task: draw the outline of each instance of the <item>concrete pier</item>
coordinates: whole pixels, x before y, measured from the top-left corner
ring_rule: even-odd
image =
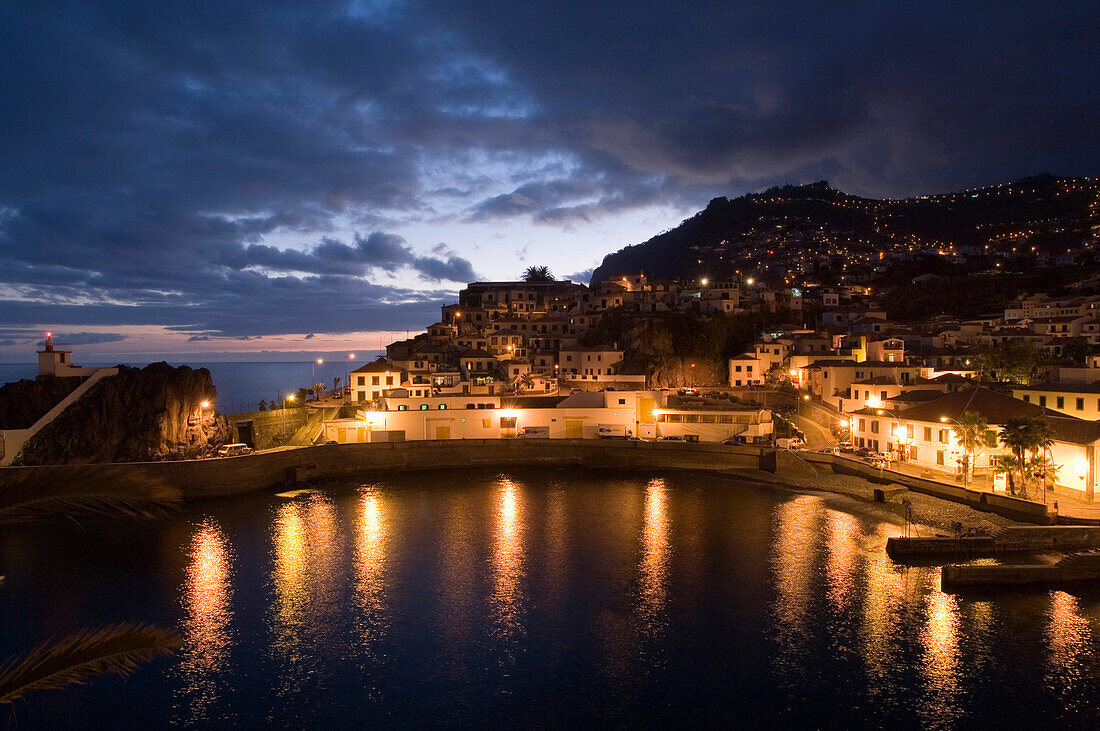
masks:
[[[1032,585],[1037,586],[1054,586],[1067,584],[1100,583],[1100,550],[1069,554],[1054,565],[948,565],[941,569],[941,585],[944,591],[954,591],[970,587],[994,588]]]
[[[945,536],[906,538],[896,537],[888,539],[886,549],[889,556],[896,560],[933,558],[947,556],[991,556],[1016,552],[1073,551],[1100,549],[1100,527],[1090,526],[1013,526],[1000,528],[990,536],[971,536],[961,537]]]

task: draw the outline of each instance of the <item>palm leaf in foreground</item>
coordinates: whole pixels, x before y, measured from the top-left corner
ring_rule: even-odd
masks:
[[[180,490],[151,475],[144,474],[133,467],[128,469],[94,466],[85,470],[79,467],[68,468],[63,472],[53,472],[46,468],[17,472],[0,493],[0,523],[12,523],[59,515],[86,515],[100,517],[115,517],[124,516],[144,518],[157,517],[179,506],[181,499]]]
[[[0,703],[10,703],[31,691],[55,689],[71,684],[82,684],[94,676],[115,673],[126,677],[142,664],[160,655],[169,655],[183,643],[178,633],[173,630],[142,624],[119,624],[92,630],[85,630],[61,639],[48,641],[40,645],[23,658],[11,658],[0,667]]]

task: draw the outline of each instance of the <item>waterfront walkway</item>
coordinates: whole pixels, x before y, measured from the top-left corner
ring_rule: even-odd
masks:
[[[806,440],[806,449],[813,450],[836,447],[837,442],[832,433],[832,425],[848,417],[833,409],[812,400],[800,400],[798,411],[794,417]],[[1063,493],[1047,493],[1046,502],[1050,514],[1077,520],[1100,521],[1100,505]],[[927,467],[894,462],[890,467],[880,471],[884,473],[895,472],[899,474],[923,478],[954,487],[963,487],[962,478],[952,472],[933,470]],[[992,475],[984,474],[974,476],[968,487],[973,490],[994,493]]]

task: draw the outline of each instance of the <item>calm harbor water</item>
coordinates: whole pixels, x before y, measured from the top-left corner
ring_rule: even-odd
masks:
[[[15,707],[22,727],[155,728],[172,724],[223,727],[329,727],[728,726],[762,723],[795,727],[1097,727],[1100,723],[1100,593],[1050,592],[955,597],[938,591],[938,569],[895,566],[884,554],[885,540],[902,529],[864,506],[836,498],[674,474],[613,477],[572,470],[406,474],[363,485],[337,485],[291,497],[262,495],[198,504],[164,522],[6,527],[0,534],[0,612],[4,655],[30,646],[49,634],[123,620],[176,626],[187,641],[180,654],[145,666],[129,679],[101,678],[87,686],[35,694]]]

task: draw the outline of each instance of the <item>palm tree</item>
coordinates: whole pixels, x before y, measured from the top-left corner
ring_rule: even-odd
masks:
[[[976,456],[986,444],[985,434],[988,429],[988,425],[985,419],[980,413],[966,410],[954,424],[952,428],[954,434],[965,454],[965,460],[963,468],[964,485],[969,485]]]
[[[517,390],[521,393],[534,387],[534,379],[530,373],[525,373],[517,378],[516,382]]]
[[[141,664],[159,655],[169,655],[182,644],[179,634],[173,630],[138,624],[119,624],[92,630],[85,630],[56,641],[48,641],[38,646],[23,658],[10,658],[0,666],[0,703],[9,704],[32,691],[55,689],[71,684],[82,684],[94,676],[113,673],[128,677]]]
[[[991,464],[994,474],[1005,474],[1007,478],[1008,488],[1011,495],[1015,496],[1015,490],[1014,475],[1018,468],[1018,463],[1015,456],[1010,455],[1000,455],[993,458]]]
[[[1029,454],[1033,455],[1039,451],[1049,449],[1053,444],[1053,430],[1043,419],[1036,417],[1014,417],[1006,420],[999,435],[1000,442],[1012,452],[1017,462],[1016,468],[1020,476],[1021,496],[1027,500],[1027,458]]]
[[[1048,450],[1046,453],[1037,455],[1030,460],[1028,465],[1028,469],[1031,475],[1040,481],[1045,491],[1051,489],[1058,471],[1063,466],[1054,463]]]
[[[555,281],[555,278],[547,266],[530,266],[523,272],[522,277],[523,281],[528,282],[548,282]]]

